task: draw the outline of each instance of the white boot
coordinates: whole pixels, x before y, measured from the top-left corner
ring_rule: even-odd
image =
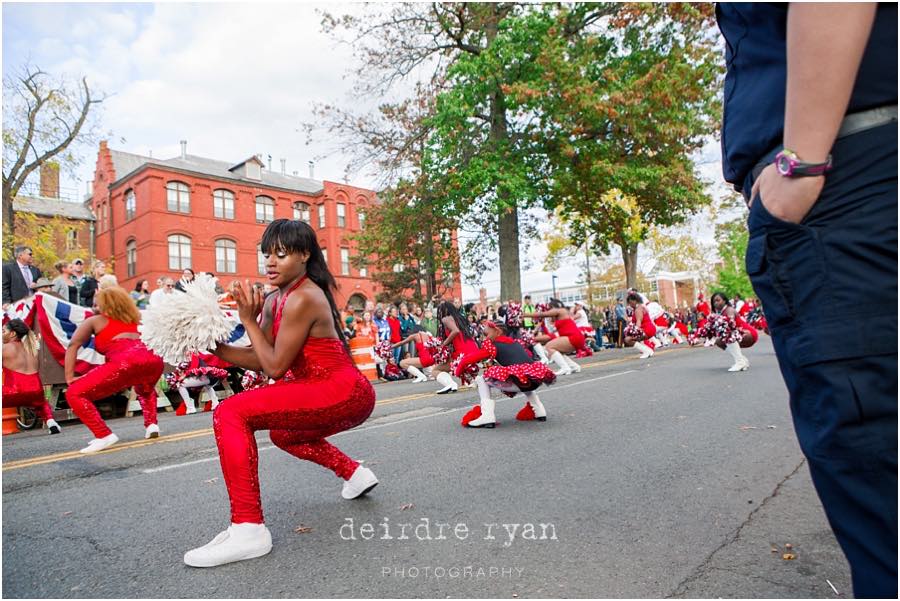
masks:
[[[679,344],[683,344],[684,340],[677,328],[672,328],[669,332],[675,341]]]
[[[640,351],[641,351],[640,359],[645,359],[650,357],[654,355],[654,350],[647,345],[642,342],[635,342],[634,347]]]
[[[49,434],[54,435],[52,434],[57,434],[61,433],[61,428],[55,420],[51,418],[46,421],[45,424],[47,427]]]
[[[349,500],[363,496],[372,490],[378,483],[378,479],[371,470],[359,465],[349,480],[345,481],[342,491],[342,497]]]
[[[414,377],[413,383],[426,382],[427,378],[424,373],[415,366],[411,365],[406,368],[407,372]]]
[[[193,567],[212,567],[262,556],[268,554],[272,547],[271,534],[264,524],[241,523],[237,524],[232,523],[230,527],[218,535],[209,543],[201,547],[188,551],[184,556],[184,563]]]
[[[207,393],[211,402],[211,410],[215,410],[219,403],[220,402],[216,393],[212,385],[208,385],[206,388]]]
[[[545,349],[541,343],[536,343],[532,346],[539,359],[543,364],[548,365],[550,361]]]
[[[445,372],[441,372],[436,376],[436,381],[444,386],[443,388],[437,391],[437,394],[445,394],[457,391],[458,387],[449,373]]]
[[[536,421],[546,421],[547,415],[545,408],[539,399],[535,391],[525,393],[526,398],[534,411]]]
[[[550,358],[556,365],[560,367],[560,370],[555,372],[556,376],[570,375],[572,371],[562,354],[558,351],[554,351]]]
[[[186,407],[185,414],[193,414],[197,412],[195,404],[189,393],[189,392],[185,386],[179,386],[178,391]]]
[[[562,355],[567,364],[573,373],[579,373],[582,369],[580,365],[567,355]]]
[[[95,453],[109,447],[118,442],[119,438],[113,433],[112,433],[103,438],[91,440],[88,444],[88,446],[80,450],[80,453],[87,454]]]
[[[478,418],[469,422],[466,427],[475,428],[494,428],[496,424],[495,413],[495,402],[491,397],[489,388],[483,377],[479,375],[475,378],[475,383],[479,393],[480,400],[481,416]]]
[[[730,372],[746,371],[749,367],[749,363],[743,355],[740,349],[739,343],[735,342],[726,345],[726,351],[734,358],[734,364],[727,370]]]

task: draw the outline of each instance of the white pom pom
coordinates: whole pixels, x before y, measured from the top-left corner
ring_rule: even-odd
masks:
[[[167,363],[174,365],[188,360],[194,352],[209,352],[217,343],[228,339],[235,326],[224,314],[217,304],[217,294],[215,290],[215,279],[202,273],[194,281],[184,285],[185,293],[176,291],[161,296],[144,311],[139,329],[142,341]]]

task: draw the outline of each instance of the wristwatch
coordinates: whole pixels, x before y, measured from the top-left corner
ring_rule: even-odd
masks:
[[[829,153],[825,162],[821,163],[812,163],[801,161],[796,153],[788,149],[784,149],[775,156],[774,163],[779,174],[784,177],[813,177],[823,175],[832,168],[832,157]]]

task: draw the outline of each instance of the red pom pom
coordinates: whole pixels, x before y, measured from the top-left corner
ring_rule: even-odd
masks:
[[[518,413],[516,419],[520,421],[530,421],[534,420],[536,416],[532,407],[527,401],[525,405]]]
[[[175,412],[176,415],[181,416],[186,414],[186,405],[183,401],[178,407]]]
[[[461,425],[465,427],[470,422],[481,417],[481,412],[480,405],[476,405],[462,417]]]

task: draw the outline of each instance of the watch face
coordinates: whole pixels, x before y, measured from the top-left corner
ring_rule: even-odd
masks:
[[[776,157],[775,165],[776,163],[776,168],[781,175],[788,176],[792,173],[793,167],[790,158],[784,155],[780,155]]]

